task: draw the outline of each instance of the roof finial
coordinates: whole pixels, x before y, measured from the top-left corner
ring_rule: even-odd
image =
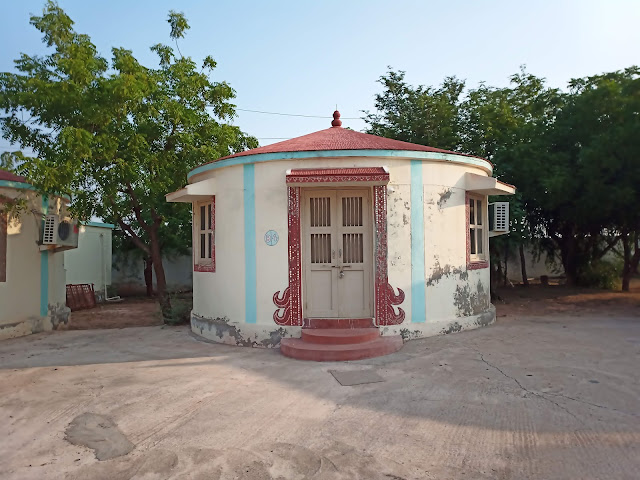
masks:
[[[331,123],[332,127],[341,127],[342,123],[340,119],[340,112],[336,109],[333,114],[333,120]]]

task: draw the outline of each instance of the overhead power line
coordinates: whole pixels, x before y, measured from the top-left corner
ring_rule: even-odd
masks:
[[[239,111],[271,115],[288,116],[298,117],[313,118],[330,119],[334,117],[330,116],[322,115],[323,116],[315,115],[293,114],[289,113],[273,112],[262,111],[247,109],[237,108],[235,109]],[[358,117],[339,117],[343,120],[362,120],[362,118]]]

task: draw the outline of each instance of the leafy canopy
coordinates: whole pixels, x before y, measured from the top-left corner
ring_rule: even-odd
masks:
[[[235,116],[234,91],[226,82],[211,80],[216,64],[212,57],[206,57],[199,67],[193,59],[175,54],[173,48],[159,43],[150,48],[158,55],[158,66],[154,68],[141,65],[129,49],[112,47],[110,61],[101,56],[89,36],[74,31],[72,19],[55,3],[48,1],[41,16],[32,16],[30,23],[41,32],[50,53],[44,56],[22,54],[15,62],[16,73],[0,73],[0,107],[5,112],[0,121],[3,137],[35,152],[34,156],[21,156],[21,171],[44,192],[61,192],[73,195],[72,209],[80,218],[87,219],[94,215],[116,223],[146,253],[150,247],[150,233],[155,230],[164,245],[177,247],[190,242],[189,205],[165,203],[164,195],[185,185],[187,172],[205,162],[256,146],[258,141],[228,123]],[[183,38],[189,26],[183,14],[172,11],[169,15],[170,37],[176,41]]]

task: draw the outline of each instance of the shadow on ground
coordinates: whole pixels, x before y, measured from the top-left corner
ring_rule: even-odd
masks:
[[[640,463],[640,384],[636,368],[640,351],[640,319],[631,317],[511,317],[488,328],[408,342],[400,352],[381,358],[345,363],[300,362],[282,357],[277,350],[261,350],[207,343],[195,338],[186,327],[160,327],[58,332],[11,340],[0,344],[0,379],[3,389],[0,412],[8,421],[0,430],[0,455],[8,461],[5,478],[29,478],[27,464],[36,465],[18,447],[32,445],[43,465],[31,469],[43,478],[62,471],[69,478],[203,478],[460,478],[588,478],[638,478]],[[129,455],[98,463],[90,452],[78,451],[62,440],[61,433],[74,418],[88,412],[111,418],[136,447]],[[386,381],[347,387],[337,383],[328,370],[356,371],[375,370]]]

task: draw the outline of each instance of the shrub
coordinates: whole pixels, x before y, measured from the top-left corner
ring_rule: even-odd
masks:
[[[190,323],[190,318],[192,307],[192,298],[177,297],[173,297],[171,300],[171,306],[172,306],[170,318],[165,319],[165,323],[172,325],[176,325]]]
[[[591,262],[583,268],[579,278],[579,283],[584,286],[613,290],[619,290],[621,287],[621,281],[622,263],[619,261],[601,260]]]

